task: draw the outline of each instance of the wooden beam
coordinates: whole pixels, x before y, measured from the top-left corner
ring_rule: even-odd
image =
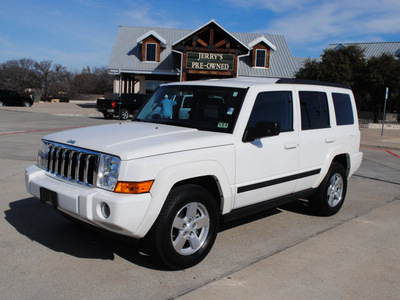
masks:
[[[222,40],[216,44],[215,45],[216,49],[217,48],[225,44],[226,42],[226,40],[224,39]]]
[[[207,43],[202,40],[202,39],[198,37],[197,43],[198,42],[205,47],[209,46],[208,45]]]

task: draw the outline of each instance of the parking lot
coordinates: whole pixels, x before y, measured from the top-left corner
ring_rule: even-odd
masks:
[[[111,123],[120,121],[103,119],[90,103],[35,104],[32,108],[17,108],[5,107],[0,109],[0,208],[4,216],[0,220],[0,293],[3,299],[119,299],[278,299],[338,299],[398,299],[400,292],[399,278],[400,272],[400,131],[386,131],[384,137],[380,137],[380,131],[362,130],[364,161],[358,172],[350,179],[346,201],[341,211],[333,217],[317,217],[308,213],[306,202],[299,201],[234,222],[222,224],[213,249],[202,263],[190,269],[172,272],[162,268],[141,252],[135,245],[97,233],[68,221],[49,206],[30,196],[25,190],[24,175],[25,168],[35,163],[39,141],[44,135],[65,129]]]

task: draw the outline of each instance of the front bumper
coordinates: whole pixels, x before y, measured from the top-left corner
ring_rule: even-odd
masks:
[[[56,193],[58,202],[57,209],[77,219],[110,231],[135,238],[141,238],[147,233],[139,232],[138,230],[145,216],[151,201],[151,196],[149,193],[136,195],[120,194],[97,188],[93,188],[71,184],[64,180],[59,180],[56,178],[46,175],[45,171],[35,165],[27,168],[25,174],[25,180],[27,191],[40,200],[40,188],[44,188]],[[106,218],[102,212],[102,206],[105,202],[110,209],[110,215]]]

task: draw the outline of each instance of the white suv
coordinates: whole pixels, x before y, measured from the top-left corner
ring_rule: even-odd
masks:
[[[43,201],[51,204],[65,215],[113,232],[145,241],[154,256],[171,269],[187,268],[200,262],[209,252],[216,238],[220,221],[239,217],[301,198],[309,200],[309,205],[317,214],[329,216],[339,211],[345,198],[348,178],[359,168],[363,156],[359,150],[360,136],[355,101],[350,89],[331,84],[319,84],[283,79],[222,79],[168,84],[160,87],[140,110],[134,121],[72,130],[49,135],[43,138],[39,151],[37,165],[26,168],[26,184],[28,192]]]

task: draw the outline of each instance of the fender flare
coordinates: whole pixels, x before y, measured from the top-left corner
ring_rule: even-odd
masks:
[[[349,154],[351,151],[351,149],[347,149],[342,145],[338,145],[332,148],[331,148],[325,159],[325,160],[321,168],[320,176],[317,179],[313,187],[313,188],[317,188],[321,183],[324,179],[331,165],[335,158],[336,157],[340,155],[345,155],[347,159],[346,173],[348,173],[350,167]]]
[[[142,222],[138,228],[138,235],[144,237],[150,229],[156,220],[171,190],[176,184],[185,180],[199,178],[197,177],[211,176],[215,179],[221,194],[221,199],[217,199],[217,201],[221,201],[221,209],[220,213],[225,213],[230,211],[233,205],[233,195],[230,182],[226,173],[222,165],[216,161],[196,161],[198,162],[193,162],[170,166],[160,171],[156,177],[150,192],[152,199],[147,210]]]

